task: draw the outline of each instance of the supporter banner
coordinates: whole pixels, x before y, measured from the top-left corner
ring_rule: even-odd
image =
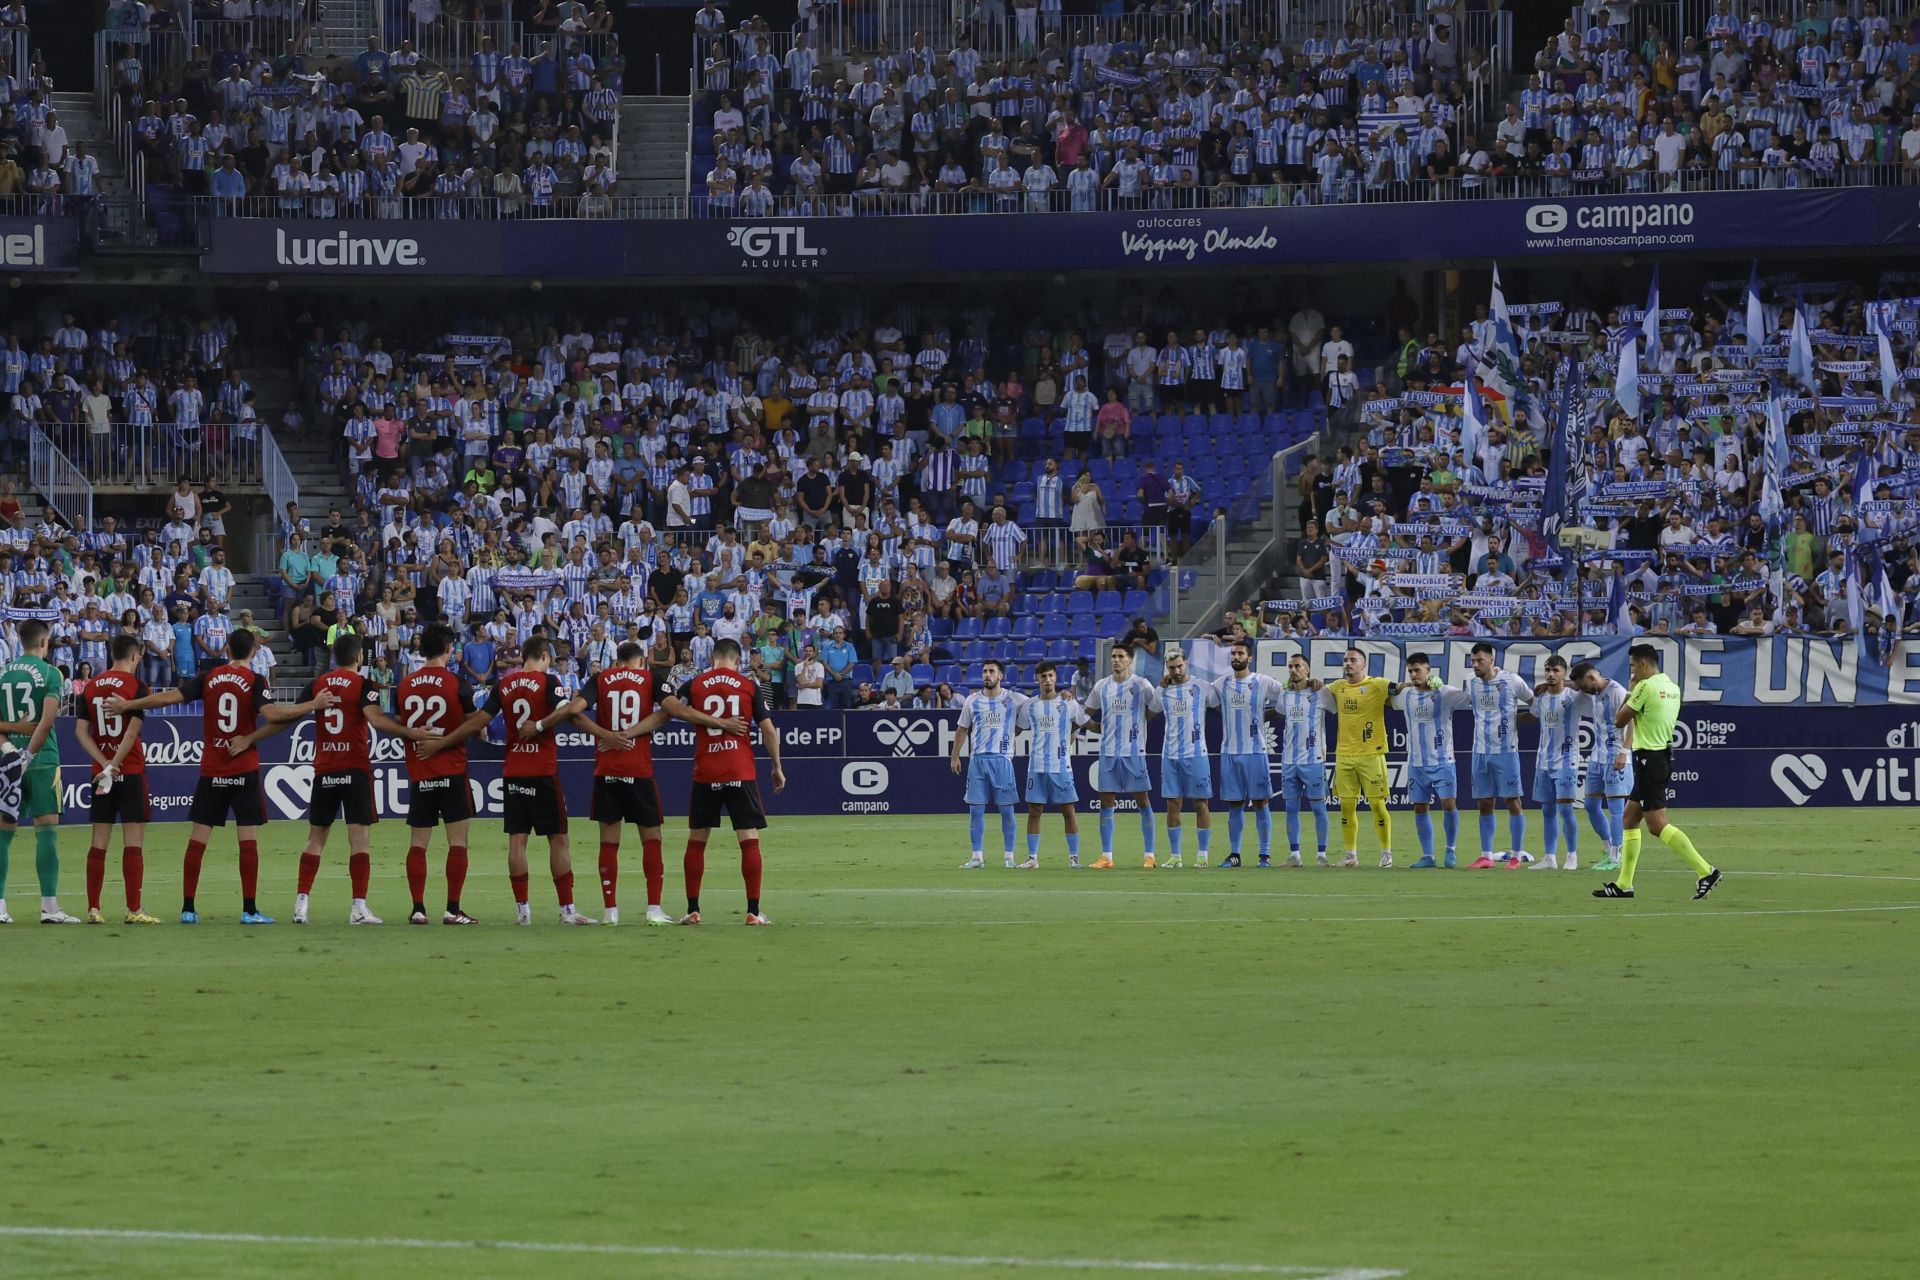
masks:
[[[1742,637],[1667,638],[1645,636],[1554,640],[1492,639],[1503,666],[1535,684],[1544,679],[1544,659],[1558,653],[1571,665],[1591,660],[1624,685],[1627,681],[1627,649],[1634,643],[1649,643],[1662,652],[1662,669],[1680,685],[1687,708],[1728,707],[1863,708],[1887,705],[1920,706],[1920,639],[1901,640],[1894,648],[1891,662],[1883,664],[1870,648],[1864,659],[1855,640],[1796,636],[1753,639]],[[1405,652],[1422,651],[1430,654],[1436,671],[1451,683],[1459,683],[1471,673],[1470,652],[1480,638],[1448,636],[1427,640],[1366,639],[1355,642],[1371,654],[1371,673],[1401,680]],[[1288,658],[1298,651],[1307,656],[1313,676],[1330,681],[1340,677],[1347,638],[1261,641],[1255,668],[1284,680]]]
[[[1793,708],[1689,705],[1675,729],[1674,801],[1681,807],[1920,804],[1920,710],[1884,706],[1858,709],[1848,716],[1796,714]],[[789,713],[780,719],[788,787],[773,796],[764,761],[760,771],[762,795],[777,832],[782,817],[806,815],[953,814],[956,840],[962,838],[963,783],[947,765],[958,718],[954,711]],[[184,822],[197,777],[202,722],[194,715],[146,720],[149,788],[156,821]],[[311,722],[261,744],[263,785],[271,822],[301,823],[312,784]],[[657,737],[657,781],[669,818],[683,819],[690,780],[692,731],[674,728]],[[374,753],[375,797],[382,820],[402,820],[409,809],[411,790],[395,740],[378,739]],[[571,813],[586,815],[591,787],[591,753],[585,734],[562,734],[560,775]],[[476,745],[469,777],[478,816],[501,817],[504,793],[497,750]],[[92,796],[85,769],[70,762],[62,772],[63,821],[84,824]],[[1082,808],[1092,809],[1099,784],[1095,736],[1087,733],[1076,745],[1075,770]],[[1389,716],[1389,770],[1393,805],[1405,804],[1405,724],[1397,713]],[[1468,796],[1470,732],[1463,715],[1458,727],[1461,796]],[[290,853],[303,828],[269,831],[269,853]],[[1149,765],[1157,800],[1160,775],[1158,719],[1150,722]],[[63,759],[77,759],[70,721],[61,721]],[[1534,750],[1534,726],[1522,724],[1522,749]],[[1057,827],[1048,829],[1057,856]],[[1217,717],[1209,739],[1218,742]]]
[[[1920,244],[1920,209],[1901,188],[1835,188],[1816,190],[1598,196],[1552,201],[1486,199],[1272,208],[1174,210],[1042,215],[1002,214],[794,219],[785,221],[675,220],[296,220],[213,218],[204,269],[217,273],[514,276],[726,277],[756,274],[879,273],[1266,266],[1313,262],[1483,258],[1646,250],[1729,251],[1777,247],[1865,247]]]
[[[78,271],[80,265],[78,223],[68,218],[0,217],[0,271],[23,273]]]

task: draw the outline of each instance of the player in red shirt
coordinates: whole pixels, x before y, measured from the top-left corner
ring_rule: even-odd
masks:
[[[435,731],[406,727],[379,707],[379,690],[360,673],[363,647],[360,637],[349,634],[338,637],[331,646],[335,668],[312,681],[302,693],[309,700],[323,690],[333,693],[337,703],[315,714],[315,759],[308,814],[309,834],[300,858],[293,924],[306,925],[309,921],[310,895],[334,821],[343,816],[347,826],[352,901],[349,925],[378,925],[384,922],[372,913],[366,902],[370,877],[370,826],[378,820],[373,784],[369,726],[411,742],[437,737]]]
[[[530,833],[548,838],[551,873],[560,905],[560,923],[567,925],[594,925],[599,922],[576,911],[565,799],[557,778],[557,745],[551,733],[555,726],[573,719],[600,741],[622,751],[632,748],[632,736],[611,731],[581,716],[587,704],[583,697],[567,698],[551,669],[551,641],[543,634],[533,634],[522,644],[522,666],[496,680],[490,700],[504,717],[508,737],[502,772],[505,792],[503,828],[508,836],[509,877],[516,903],[516,923],[531,924],[528,896],[529,875],[526,849]]]
[[[258,829],[265,819],[256,742],[282,724],[335,705],[336,695],[325,689],[309,700],[292,704],[271,704],[267,679],[247,665],[258,642],[254,631],[236,628],[227,639],[228,662],[191,677],[174,689],[130,699],[110,695],[103,703],[110,714],[122,714],[198,700],[203,700],[203,745],[199,779],[189,811],[190,831],[184,861],[181,924],[198,924],[196,892],[205,850],[213,827],[225,826],[229,813],[235,819],[243,897],[242,924],[273,924],[274,919],[261,913],[257,905]]]
[[[121,634],[110,642],[110,668],[87,682],[79,692],[75,730],[78,742],[89,759],[91,781],[91,836],[87,859],[88,923],[105,923],[100,903],[105,880],[107,850],[116,821],[122,828],[122,864],[126,903],[125,924],[159,924],[160,920],[142,909],[144,829],[151,816],[141,733],[144,716],[112,713],[103,705],[108,697],[139,698],[149,691],[136,673],[144,650],[139,638]]]
[[[739,671],[741,648],[735,640],[721,639],[714,644],[713,667],[662,701],[669,714],[702,727],[697,739],[688,815],[689,835],[684,860],[688,909],[680,924],[700,924],[699,897],[707,839],[725,811],[739,841],[747,901],[746,925],[759,926],[773,923],[760,912],[762,862],[758,833],[767,826],[756,777],[751,732],[756,725],[771,764],[774,793],[780,794],[786,781],[779,754],[778,732],[772,718],[772,693]]]
[[[640,829],[648,904],[645,919],[649,925],[668,925],[676,922],[661,906],[664,883],[662,844],[662,808],[654,778],[650,735],[669,719],[666,712],[656,707],[652,677],[644,661],[644,647],[628,640],[617,647],[615,664],[602,670],[595,679],[594,720],[605,729],[632,737],[631,745],[622,750],[603,740],[596,753],[591,815],[599,825],[599,866],[605,910],[603,924],[616,925],[619,919],[617,900],[618,853],[623,824],[630,822]]]
[[[470,685],[448,667],[456,633],[450,625],[435,622],[422,630],[418,645],[424,664],[399,681],[394,700],[399,720],[410,729],[425,729],[436,735],[425,741],[407,741],[405,759],[412,792],[408,814],[410,841],[405,865],[413,902],[408,923],[422,926],[429,923],[424,901],[427,876],[426,852],[434,826],[445,825],[448,846],[445,870],[448,893],[443,925],[467,926],[478,922],[462,910],[460,899],[469,865],[467,844],[473,808],[465,742],[485,727],[492,714],[477,708]]]

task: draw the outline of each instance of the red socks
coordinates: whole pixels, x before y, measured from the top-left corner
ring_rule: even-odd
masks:
[[[424,846],[409,848],[405,860],[406,874],[413,903],[417,907],[421,907],[424,902],[427,876],[426,851]]]
[[[303,852],[300,857],[298,873],[297,892],[303,895],[310,894],[322,861],[321,855]],[[365,894],[356,893],[357,898]]]
[[[746,895],[751,903],[757,904],[761,894],[762,872],[762,858],[758,840],[741,840],[741,866]]]
[[[197,897],[197,886],[200,876],[206,846],[204,842],[190,840],[186,848],[183,864],[183,897],[189,901]]]
[[[94,910],[99,909],[106,871],[106,852],[104,848],[90,847],[87,853],[85,866],[88,907]]]
[[[243,840],[239,842],[239,866],[243,899],[251,900],[257,898],[257,886],[259,866],[259,858],[257,841]]]
[[[690,843],[686,847],[683,862],[683,868],[690,913],[698,911],[698,902],[704,870],[704,857],[705,845]]]
[[[370,854],[355,853],[350,855],[349,863],[352,898],[363,901],[368,895],[371,862]]]
[[[510,875],[510,882],[515,902],[522,905],[527,904],[529,900],[528,896],[529,876],[525,875]]]
[[[602,842],[599,847],[599,872],[605,907],[614,909],[617,905],[616,889],[618,874],[618,856],[619,846],[617,842]]]
[[[662,843],[659,839],[643,840],[643,870],[646,882],[647,900],[650,907],[660,906],[664,887],[664,866]]]
[[[124,846],[122,864],[127,906],[128,911],[135,912],[141,910],[144,873],[143,853],[141,846]]]
[[[457,904],[460,900],[468,870],[468,854],[466,846],[455,846],[449,845],[446,864],[447,892],[449,904]],[[423,849],[422,854],[422,881],[423,887],[425,874]]]
[[[574,903],[575,879],[573,872],[569,871],[553,877],[558,902],[562,907]]]

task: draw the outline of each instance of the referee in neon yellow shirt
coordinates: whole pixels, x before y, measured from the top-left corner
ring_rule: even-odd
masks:
[[[1657,649],[1641,643],[1629,649],[1630,690],[1615,719],[1619,726],[1633,728],[1634,790],[1627,803],[1620,878],[1592,892],[1596,898],[1632,898],[1634,877],[1642,843],[1640,824],[1644,817],[1647,829],[1691,867],[1698,877],[1694,899],[1706,898],[1722,877],[1700,854],[1688,836],[1666,818],[1672,768],[1671,749],[1673,731],[1681,708],[1681,690],[1660,669]]]

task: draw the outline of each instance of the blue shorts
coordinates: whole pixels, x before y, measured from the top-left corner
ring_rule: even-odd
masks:
[[[1533,785],[1533,799],[1543,805],[1564,801],[1571,802],[1579,798],[1576,771],[1570,766],[1559,769],[1536,769]]]
[[[1030,770],[1027,776],[1024,800],[1027,804],[1040,806],[1077,805],[1079,797],[1073,773],[1046,773],[1036,770]]]
[[[1457,795],[1457,775],[1455,766],[1450,762],[1442,765],[1408,766],[1408,799],[1411,804],[1432,804],[1444,799],[1454,799]]]
[[[1266,754],[1235,754],[1221,756],[1221,798],[1227,802],[1264,802],[1271,799],[1274,791],[1270,762]]]
[[[1628,752],[1626,764],[1618,770],[1589,762],[1586,776],[1586,794],[1610,797],[1629,797],[1633,791],[1635,777],[1631,754]]]
[[[969,805],[1013,806],[1018,801],[1012,760],[1008,756],[970,756],[967,769],[965,802]]]
[[[1213,795],[1209,757],[1203,755],[1192,757],[1177,757],[1163,756],[1161,794],[1166,798],[1210,799]]]
[[[1288,764],[1283,766],[1281,792],[1286,803],[1291,806],[1303,801],[1310,802],[1324,802],[1326,797],[1326,776],[1324,764],[1317,762],[1302,764]]]
[[[1522,796],[1520,758],[1518,752],[1509,752],[1498,755],[1473,754],[1471,766],[1472,791],[1475,799],[1510,799]]]
[[[1152,789],[1145,759],[1110,758],[1102,756],[1097,761],[1098,793],[1120,795],[1148,792]]]

